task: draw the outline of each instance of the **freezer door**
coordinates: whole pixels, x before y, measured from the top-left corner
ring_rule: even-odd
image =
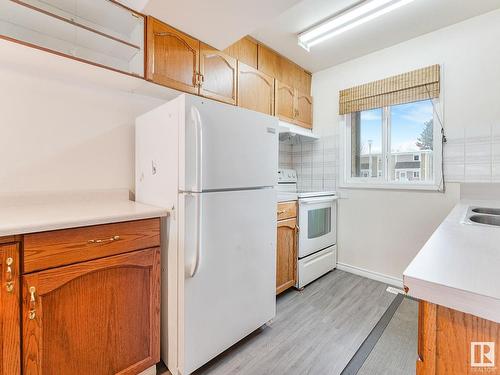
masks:
[[[180,134],[180,144],[185,146],[180,155],[180,190],[197,192],[229,189],[250,188],[276,185],[277,181],[278,153],[278,120],[274,117],[237,107],[197,97],[185,95],[185,125]]]
[[[184,273],[180,296],[181,308],[180,347],[185,350],[179,356],[179,368],[182,374],[189,374],[274,317],[275,311],[276,198],[276,192],[272,189],[252,190],[190,194],[184,194],[185,214],[183,263],[180,268]],[[201,214],[201,220],[197,220],[196,214]]]

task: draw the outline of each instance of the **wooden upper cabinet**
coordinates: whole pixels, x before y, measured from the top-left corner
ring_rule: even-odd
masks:
[[[281,56],[280,62],[281,80],[286,84],[291,86],[295,88],[299,88],[300,82],[300,76],[301,68],[297,65],[289,60]]]
[[[20,284],[19,243],[10,243],[2,244],[0,238],[0,259],[1,263],[0,267],[1,277],[0,304],[0,349],[1,353],[0,358],[0,375],[16,375],[20,374],[20,360],[21,356],[20,349],[21,345],[20,334],[20,307],[19,303],[20,297]]]
[[[160,248],[152,248],[34,273],[23,276],[22,310],[23,356],[23,373],[33,375],[40,374],[107,375],[111,374],[130,375],[139,373],[160,361],[159,348]]]
[[[313,120],[313,100],[311,96],[297,92],[296,101],[296,110],[297,110],[295,119],[295,123],[300,126],[308,128],[312,128]]]
[[[300,92],[310,94],[311,92],[311,85],[312,77],[311,73],[308,72],[304,70],[301,70],[299,74],[299,82],[298,87],[297,87]]]
[[[295,108],[296,101],[295,90],[294,88],[279,81],[276,81],[275,106],[275,115],[280,119],[284,121],[290,122],[294,122],[296,113]]]
[[[200,71],[201,81],[199,94],[203,96],[230,104],[236,105],[237,75],[237,60],[234,58],[203,43],[200,43]]]
[[[258,60],[257,62],[258,50],[258,45],[256,41],[249,37],[244,37],[224,50],[225,53],[246,64],[252,67],[257,68]]]
[[[274,78],[243,63],[238,62],[238,105],[241,107],[260,112],[270,115],[274,115]]]
[[[280,81],[282,81],[281,62],[281,56],[269,48],[260,44],[258,46],[258,70],[270,76],[275,78]]]
[[[258,69],[267,74],[272,76],[284,84],[288,85],[299,90],[301,92],[309,95],[311,92],[311,74],[293,62],[267,47],[260,44],[258,46]]]
[[[277,239],[276,282],[276,295],[295,285],[296,284],[297,252],[297,218],[292,218],[290,219],[278,221],[277,228]]]
[[[147,53],[148,57],[147,72],[147,79],[172,88],[191,93],[198,94],[199,51],[200,47],[199,41],[159,21],[152,17],[148,17],[147,30]]]

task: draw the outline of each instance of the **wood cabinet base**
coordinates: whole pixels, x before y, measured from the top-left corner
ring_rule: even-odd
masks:
[[[19,259],[19,242],[13,242],[11,243],[5,243],[0,245],[0,270],[1,274],[0,305],[0,375],[15,375],[20,374],[20,341],[20,309],[19,302],[20,296],[19,273],[20,268]],[[4,241],[15,240],[12,236]],[[0,238],[0,243],[5,242]]]
[[[419,308],[419,327],[417,375],[435,375],[439,374],[468,375],[485,373],[489,374],[500,375],[500,348],[500,324],[468,314],[424,301],[420,301]],[[492,357],[496,359],[496,363],[491,362]],[[490,346],[492,342],[496,344]]]
[[[296,285],[297,263],[297,219],[294,218],[287,219],[278,221],[277,226],[277,242],[276,265],[276,294],[279,294]]]
[[[154,248],[100,259],[35,273],[23,276],[23,374],[122,374],[137,374],[159,362],[159,328],[160,248]]]

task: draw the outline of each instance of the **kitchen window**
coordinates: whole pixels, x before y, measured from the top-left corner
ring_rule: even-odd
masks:
[[[438,190],[441,182],[441,129],[435,115],[439,101],[430,99],[345,114],[345,132],[343,180],[346,187],[364,187],[387,188],[420,189]]]

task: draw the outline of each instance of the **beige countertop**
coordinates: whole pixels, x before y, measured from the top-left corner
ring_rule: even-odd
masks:
[[[500,201],[461,200],[434,233],[407,268],[404,273],[404,283],[409,289],[408,294],[414,297],[461,311],[500,323],[500,227],[468,223],[464,222],[469,208],[478,207],[500,208]]]
[[[137,203],[129,199],[129,192],[125,190],[108,190],[106,191],[56,192],[44,193],[26,193],[0,194],[0,236],[4,236],[37,232],[85,226],[143,219],[166,216],[168,210],[152,206]]]

